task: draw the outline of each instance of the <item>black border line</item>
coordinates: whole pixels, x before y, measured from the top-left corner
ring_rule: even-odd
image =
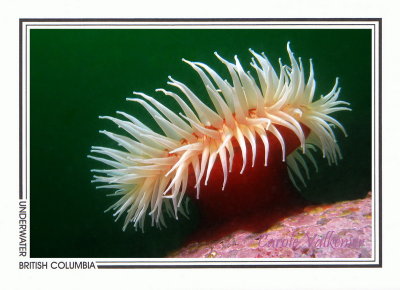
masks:
[[[274,261],[268,261],[268,259],[277,259],[275,258],[252,258],[255,260],[237,260],[240,258],[231,258],[234,260],[222,260],[222,258],[218,258],[218,260],[214,259],[210,259],[206,262],[204,259],[199,261],[183,260],[178,260],[182,258],[170,258],[169,257],[170,261],[145,261],[145,258],[140,258],[144,260],[142,261],[96,261],[97,264],[129,264],[127,263],[134,264],[142,264],[146,267],[146,263],[163,264],[174,264],[178,263],[183,264],[193,263],[195,262],[199,264],[199,265],[203,264],[210,263],[209,261],[216,264],[221,263],[245,263],[247,264],[264,262],[273,263],[281,263],[285,262],[302,264],[303,263],[310,263],[311,258],[308,260],[290,260],[280,261],[272,260]],[[324,262],[352,263],[371,263],[376,262],[376,259],[372,260],[351,260],[350,258],[346,260],[330,261],[328,260]]]
[[[23,135],[22,130],[22,116],[23,112],[22,107],[22,94],[23,96],[22,87],[23,82],[22,77],[23,62],[22,61],[22,35],[23,21],[20,20],[19,25],[19,200],[23,199],[23,179],[22,170],[23,166],[22,153],[22,139]]]
[[[24,60],[25,58],[25,75],[24,73],[25,79],[25,89],[23,93],[24,94],[26,98],[25,102],[26,106],[25,111],[25,133],[26,131],[25,140],[25,174],[26,178],[25,189],[25,199],[28,200],[28,185],[27,181],[28,177],[28,142],[27,138],[28,126],[28,117],[27,119],[28,113],[28,106],[27,93],[29,88],[28,87],[28,78],[27,80],[28,72],[28,68],[27,70],[28,65],[27,60],[28,62],[28,57],[27,53],[28,51],[27,47],[28,37],[28,30],[26,25],[25,27],[25,55]]]
[[[379,230],[380,228],[379,235],[379,264],[382,268],[382,258],[383,254],[382,239],[382,214],[383,216],[382,209],[382,101],[383,97],[382,92],[382,39],[382,18],[380,18],[378,22],[379,22],[379,30],[378,28],[379,34],[379,86],[378,97],[379,109],[378,107],[379,114],[379,118],[378,122],[379,128],[379,154],[378,152],[379,160],[379,200]]]
[[[241,23],[241,25],[255,25],[253,24],[246,24],[242,22],[334,22],[340,23],[345,21],[358,22],[376,22],[369,24],[374,26],[376,33],[376,24],[379,24],[378,32],[379,52],[378,61],[379,59],[378,108],[379,116],[378,120],[379,132],[379,150],[378,154],[379,160],[379,166],[378,170],[379,176],[379,249],[379,260],[378,264],[319,264],[314,265],[310,264],[304,265],[295,264],[295,265],[284,264],[240,265],[236,264],[232,265],[213,265],[207,264],[193,265],[161,265],[157,264],[149,265],[96,265],[98,269],[168,269],[221,268],[375,268],[382,267],[382,18],[200,18],[196,19],[186,18],[109,18],[20,18],[19,21],[19,199],[23,200],[23,152],[22,148],[23,136],[23,132],[22,128],[23,122],[23,53],[23,28],[25,22],[82,22],[86,23],[93,22],[137,22],[141,23],[148,22],[158,23],[167,22],[197,22],[197,26],[204,22],[209,25],[214,22],[220,23],[229,22]],[[142,263],[138,261],[96,261],[96,263]],[[180,263],[184,262],[197,263],[194,261],[168,261],[162,262],[158,261],[154,263]],[[39,26],[39,24],[27,24],[25,27],[25,46],[27,46],[27,26]],[[250,262],[257,263],[258,261],[234,261],[240,263]],[[315,25],[313,24],[298,24],[292,23],[291,25]],[[25,85],[27,81],[27,69],[25,72]],[[197,261],[201,263],[214,263],[206,261]],[[177,26],[183,24],[171,24],[168,26]],[[374,47],[376,44],[376,39],[374,34]],[[294,261],[298,263],[311,261]],[[124,24],[117,24],[114,26],[121,26]],[[219,263],[223,263],[223,261],[213,261]],[[26,187],[26,199],[28,199],[27,192]],[[25,65],[27,65],[27,59],[25,59]],[[352,261],[340,261],[343,263]],[[25,95],[28,89],[26,86]],[[224,25],[234,25],[225,23]],[[344,23],[344,25],[354,25]],[[72,24],[62,24],[65,25],[74,25]],[[28,120],[25,121],[26,127]],[[361,262],[370,262],[368,261],[358,261]],[[335,25],[327,23],[326,25]],[[376,74],[376,68],[373,73]],[[267,261],[260,261],[258,262],[269,262]],[[264,26],[269,24],[263,23]],[[158,24],[151,24],[155,26]]]
[[[106,26],[126,26],[128,25],[133,27],[138,26],[142,27],[144,26],[157,27],[161,26],[164,27],[168,27],[191,26],[195,27],[208,26],[206,27],[215,26],[219,26],[223,25],[225,27],[219,29],[225,29],[226,26],[236,26],[240,25],[241,27],[250,26],[273,26],[277,25],[276,23],[272,24],[264,23],[260,25],[260,22],[256,23],[245,23],[241,24],[233,23],[227,23],[223,24],[217,23],[173,23],[159,22],[161,23],[131,23],[125,24],[111,23]],[[315,26],[315,23],[282,23],[281,26]],[[342,25],[351,26],[351,25],[355,26],[359,26],[361,24],[353,23],[346,23],[341,24],[335,23],[322,23],[318,26],[333,26]],[[61,24],[53,23],[51,25],[52,27],[63,26],[61,27],[70,26],[79,26],[79,24],[71,24],[65,23]],[[102,26],[105,24],[91,23],[87,23],[80,25],[85,27],[94,26],[92,27],[98,26]],[[46,24],[37,24],[31,23],[26,26],[46,26]],[[375,25],[375,23],[365,25]],[[217,29],[216,27],[211,29]],[[308,27],[303,29],[309,29]],[[319,27],[315,29],[320,29]],[[108,28],[103,29],[109,29]]]
[[[202,22],[204,23],[211,22],[269,22],[277,21],[278,22],[303,22],[310,21],[314,22],[318,21],[325,22],[342,22],[346,21],[367,22],[369,21],[374,22],[381,22],[382,18],[21,18],[20,21],[25,22],[93,22]]]
[[[97,269],[187,269],[210,268],[376,268],[381,266],[369,264],[371,265],[332,265],[334,264],[326,265],[313,265],[307,264],[309,265],[136,265],[97,265]]]

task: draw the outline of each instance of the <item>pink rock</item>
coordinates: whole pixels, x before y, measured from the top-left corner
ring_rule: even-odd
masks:
[[[319,258],[366,258],[371,257],[372,236],[371,231],[372,227],[371,210],[371,193],[364,199],[341,202],[329,205],[310,206],[305,208],[303,212],[283,219],[271,227],[257,233],[241,230],[236,231],[218,240],[197,242],[192,242],[181,249],[171,254],[170,257],[177,258],[291,258],[308,258],[312,257]]]

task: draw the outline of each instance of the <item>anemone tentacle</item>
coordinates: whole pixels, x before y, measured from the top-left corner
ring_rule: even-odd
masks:
[[[290,60],[290,67],[281,63],[278,75],[264,53],[259,54],[250,49],[253,56],[251,64],[257,76],[257,82],[250,72],[245,72],[236,55],[232,64],[215,53],[216,57],[226,66],[231,78],[231,82],[222,79],[215,71],[205,64],[182,59],[196,71],[205,87],[214,108],[210,108],[184,84],[170,77],[168,84],[179,90],[180,94],[162,89],[155,90],[174,99],[184,112],[177,114],[154,98],[143,93],[133,92],[138,97],[126,99],[138,103],[144,107],[162,130],[163,134],[156,132],[129,114],[119,112],[126,120],[109,117],[99,117],[110,120],[128,133],[129,137],[116,134],[106,131],[100,131],[119,144],[125,151],[95,146],[90,151],[97,154],[90,157],[113,168],[92,171],[102,175],[95,175],[93,182],[107,183],[97,187],[117,189],[115,194],[122,197],[110,207],[117,219],[125,212],[124,230],[131,221],[135,227],[143,228],[146,214],[151,216],[153,225],[159,226],[164,225],[163,208],[178,219],[178,212],[185,214],[185,207],[181,205],[188,185],[188,178],[191,174],[195,176],[195,187],[199,198],[203,182],[207,185],[213,165],[219,158],[223,172],[223,183],[220,190],[224,190],[234,159],[233,140],[239,144],[243,162],[240,173],[244,173],[246,166],[255,166],[257,139],[261,140],[265,150],[264,165],[268,167],[269,143],[269,134],[273,135],[279,140],[282,150],[282,160],[287,162],[290,177],[296,185],[294,176],[305,183],[301,170],[305,170],[308,176],[307,165],[302,156],[303,153],[316,166],[315,161],[311,152],[319,148],[330,163],[336,163],[341,156],[332,127],[337,127],[346,134],[344,127],[329,114],[338,111],[349,110],[347,102],[338,101],[340,90],[337,79],[331,92],[314,101],[315,83],[312,61],[310,59],[310,73],[306,82],[302,62],[294,57],[288,42],[287,49]],[[285,141],[279,129],[280,126],[286,127],[296,135],[300,143],[300,148],[286,158]],[[310,136],[306,138],[301,125],[307,126],[311,131]],[[252,151],[251,160],[247,160],[247,150]]]

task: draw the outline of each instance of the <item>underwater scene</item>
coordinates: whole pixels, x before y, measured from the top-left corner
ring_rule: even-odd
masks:
[[[372,216],[371,212],[372,154],[372,32],[368,29],[33,29],[30,33],[30,251],[33,258],[317,258],[370,258],[372,254]]]

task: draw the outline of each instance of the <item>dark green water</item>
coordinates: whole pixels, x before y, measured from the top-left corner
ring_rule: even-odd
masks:
[[[204,91],[197,75],[181,58],[206,63],[227,77],[224,67],[213,55],[214,50],[230,61],[236,53],[244,66],[250,62],[249,48],[265,52],[272,63],[277,66],[279,56],[288,65],[286,44],[289,39],[296,56],[301,56],[307,72],[309,58],[313,59],[317,87],[316,96],[328,93],[332,87],[336,77],[340,77],[341,99],[351,102],[352,112],[340,112],[334,116],[347,128],[349,137],[345,139],[337,129],[337,135],[344,158],[337,166],[327,166],[326,161],[319,158],[320,173],[313,174],[308,186],[302,193],[308,199],[315,202],[330,202],[363,197],[371,188],[371,32],[367,30],[31,30],[31,149],[31,257],[161,257],[180,245],[185,237],[195,226],[197,220],[195,211],[191,220],[169,221],[167,229],[161,230],[147,228],[145,234],[135,232],[131,226],[126,232],[122,232],[122,222],[114,223],[111,213],[102,213],[114,200],[105,196],[106,190],[96,190],[91,182],[91,168],[104,168],[97,162],[86,157],[92,145],[116,147],[112,141],[97,132],[102,128],[114,132],[119,130],[109,121],[97,119],[100,114],[114,116],[117,110],[125,111],[151,124],[148,116],[139,105],[125,100],[133,90],[162,97],[161,93],[154,93],[155,88],[166,87],[168,74],[186,84],[201,96]],[[169,98],[162,98],[163,102],[176,109]]]

